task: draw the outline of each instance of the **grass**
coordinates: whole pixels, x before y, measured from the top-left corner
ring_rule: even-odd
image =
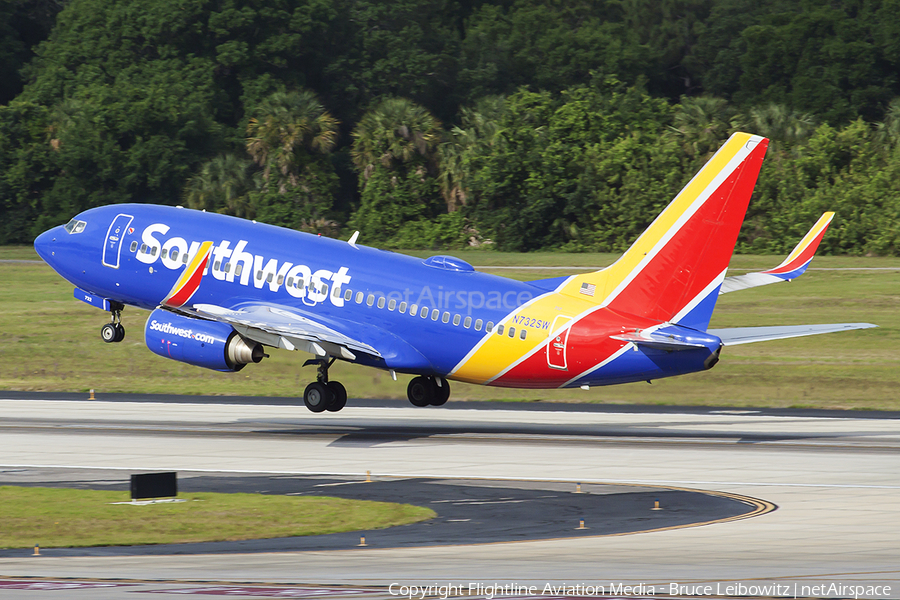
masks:
[[[880,328],[725,348],[720,364],[708,372],[644,383],[579,390],[515,390],[454,383],[452,400],[551,401],[733,406],[808,407],[852,409],[900,410],[900,274],[899,258],[817,257],[811,271],[798,280],[724,295],[719,301],[711,327],[726,327],[862,321],[876,323]],[[233,374],[218,373],[157,357],[144,347],[142,331],[148,313],[129,307],[122,316],[128,334],[121,344],[103,344],[97,335],[107,316],[72,298],[72,287],[44,264],[0,263],[0,277],[8,284],[0,288],[0,329],[5,335],[0,350],[0,389],[184,394],[289,396],[298,397],[315,375],[314,368],[301,369],[305,356],[281,350],[270,350],[271,358]],[[522,280],[555,277],[609,265],[615,255],[538,253],[508,254],[486,251],[466,251],[461,256],[486,271]],[[351,397],[405,398],[407,377],[395,383],[386,372],[337,362],[330,375],[345,384]],[[734,271],[770,268],[780,261],[780,256],[736,256],[731,264]],[[37,260],[31,248],[0,248],[0,259]],[[540,266],[577,268],[540,270]],[[844,268],[875,270],[831,271]],[[530,269],[491,269],[520,266]]]
[[[0,493],[0,548],[45,547],[75,547],[225,541],[316,535],[349,531],[378,529],[426,520],[436,516],[430,509],[402,504],[323,497],[300,497],[235,493],[231,494],[200,493],[180,495],[186,502],[143,505],[110,504],[129,501],[127,492],[1,486]]]

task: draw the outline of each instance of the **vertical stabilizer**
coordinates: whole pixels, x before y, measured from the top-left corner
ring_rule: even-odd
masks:
[[[735,133],[704,166],[618,261],[603,270],[573,277],[562,286],[561,293],[581,298],[592,297],[599,304],[614,310],[662,321],[667,321],[703,330],[707,328],[751,196],[756,183],[768,143],[768,139],[744,133]]]

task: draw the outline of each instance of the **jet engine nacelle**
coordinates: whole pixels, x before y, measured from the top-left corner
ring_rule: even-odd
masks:
[[[244,339],[228,324],[184,316],[158,308],[151,313],[145,326],[145,341],[151,351],[161,356],[194,365],[219,371],[239,371],[249,362],[259,363],[265,355],[260,344]]]

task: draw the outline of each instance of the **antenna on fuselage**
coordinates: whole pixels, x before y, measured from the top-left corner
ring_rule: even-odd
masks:
[[[356,243],[359,236],[360,231],[355,231],[352,235],[348,241],[349,244],[355,248],[356,248]]]

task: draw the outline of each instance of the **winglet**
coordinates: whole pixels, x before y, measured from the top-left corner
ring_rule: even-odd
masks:
[[[834,216],[835,212],[825,212],[781,264],[774,268],[764,271],[729,277],[725,278],[719,294],[785,281],[789,281],[803,274],[811,262],[828,227]]]
[[[207,241],[202,243],[198,250],[170,291],[160,304],[172,308],[181,307],[192,297],[199,287],[202,278],[213,246],[213,241]]]

